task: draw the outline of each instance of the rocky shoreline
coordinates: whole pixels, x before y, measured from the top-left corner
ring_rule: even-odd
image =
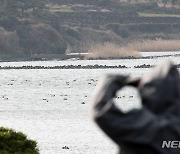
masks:
[[[55,66],[0,66],[1,71],[2,70],[5,69],[3,70],[12,69],[123,69],[130,68],[124,65],[99,65],[95,64],[97,65],[71,65]],[[154,67],[154,65],[144,64],[140,65],[137,65],[132,68],[150,68]],[[175,66],[178,68],[180,68],[180,64],[179,64]]]

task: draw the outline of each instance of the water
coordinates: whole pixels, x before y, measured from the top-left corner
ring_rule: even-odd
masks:
[[[126,65],[130,68],[124,69],[92,69],[86,70],[82,69],[46,70],[0,70],[0,74],[1,78],[0,83],[0,97],[1,101],[0,106],[0,126],[12,128],[18,131],[21,131],[28,135],[28,137],[37,141],[41,154],[62,154],[66,153],[73,154],[86,154],[103,153],[101,154],[117,153],[117,146],[109,140],[99,129],[94,123],[91,118],[91,106],[92,108],[91,97],[99,79],[107,73],[129,74],[134,77],[138,77],[150,71],[148,68],[140,69],[134,68],[135,65],[146,64],[152,64],[154,65],[164,58],[158,58],[156,59],[121,60],[115,60],[77,61],[72,60],[62,61],[32,62],[18,62],[0,63],[1,66],[21,66],[25,65],[44,66],[67,65],[79,65],[77,64],[86,65],[95,64],[118,65]],[[140,107],[140,103],[137,92],[133,89],[125,89],[117,95],[126,96],[117,101],[118,106],[126,111],[134,107]],[[180,60],[180,57],[172,57],[171,58],[175,64],[179,64]],[[68,149],[63,149],[64,145],[70,148]],[[133,99],[129,97],[133,95]],[[155,53],[159,55],[162,53]]]

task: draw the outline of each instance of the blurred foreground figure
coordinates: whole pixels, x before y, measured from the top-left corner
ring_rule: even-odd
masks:
[[[153,71],[140,79],[134,81],[128,77],[119,75],[109,75],[104,78],[98,86],[95,93],[94,101],[94,105],[93,109],[94,119],[101,129],[115,142],[119,145],[120,149],[120,154],[180,154],[180,78],[179,73],[175,66],[169,61],[165,61],[165,62],[153,69]],[[124,113],[118,108],[114,105],[113,99],[118,91],[127,85],[137,87],[141,98],[143,107],[140,109],[134,109],[126,113]]]

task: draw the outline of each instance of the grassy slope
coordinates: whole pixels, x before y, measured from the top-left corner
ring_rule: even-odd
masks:
[[[138,15],[142,17],[171,17],[180,18],[180,14],[169,14],[163,13],[165,14],[154,13],[150,13],[138,12]]]

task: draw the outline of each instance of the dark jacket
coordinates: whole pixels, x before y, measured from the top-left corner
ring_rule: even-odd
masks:
[[[167,148],[166,146],[162,149],[163,141],[171,141],[180,141],[180,78],[179,73],[175,66],[171,62],[167,61],[155,68],[154,67],[153,72],[141,78],[137,88],[140,94],[141,99],[143,107],[140,109],[133,109],[127,113],[123,113],[120,109],[115,106],[113,99],[117,91],[128,84],[128,77],[115,75],[110,75],[106,77],[101,82],[95,92],[93,112],[95,121],[104,132],[115,142],[119,145],[121,154],[180,154],[180,145],[172,147]]]

